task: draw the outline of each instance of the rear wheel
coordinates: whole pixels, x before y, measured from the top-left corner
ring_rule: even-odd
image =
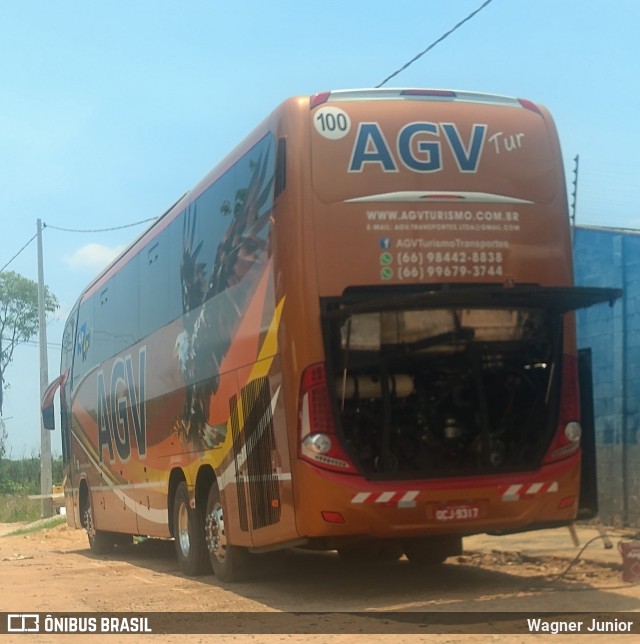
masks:
[[[175,547],[178,561],[181,570],[185,575],[193,576],[207,573],[208,563],[204,533],[204,526],[202,508],[191,508],[190,497],[186,483],[181,481],[176,490],[173,508],[173,523],[175,542]]]
[[[225,523],[225,517],[224,510],[216,483],[211,486],[208,496],[206,509],[205,526],[206,541],[210,561],[215,575],[223,582],[232,582],[240,580],[246,571],[250,555],[246,548],[229,544]]]
[[[115,544],[115,535],[113,533],[96,530],[92,509],[90,503],[84,513],[84,523],[91,551],[95,554],[106,554],[112,551]]]

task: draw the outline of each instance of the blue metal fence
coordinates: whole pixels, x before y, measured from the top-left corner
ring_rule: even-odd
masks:
[[[602,304],[578,312],[578,348],[592,347],[594,404],[600,515],[604,522],[616,525],[640,525],[640,235],[640,231],[580,226],[575,229],[574,244],[575,283],[585,286],[618,287],[624,290],[624,296],[612,306]]]

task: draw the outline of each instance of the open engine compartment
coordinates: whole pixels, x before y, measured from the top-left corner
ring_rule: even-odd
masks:
[[[456,300],[435,300],[435,305],[421,297],[388,298],[351,291],[348,297],[323,301],[324,335],[329,379],[333,378],[333,404],[337,429],[344,446],[361,472],[370,479],[423,478],[495,473],[535,468],[541,461],[555,432],[562,370],[562,315],[538,306],[484,305],[480,299],[467,306]]]

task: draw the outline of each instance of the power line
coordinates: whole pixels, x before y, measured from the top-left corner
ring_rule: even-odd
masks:
[[[406,69],[412,64],[427,53],[437,45],[444,40],[464,24],[471,19],[494,0],[486,0],[483,4],[458,23],[452,28],[427,47],[427,48],[415,56],[400,68],[391,74],[375,87],[379,88],[383,86],[391,79]]]
[[[157,220],[157,217],[150,218],[124,225],[113,227],[98,229],[74,229],[55,226],[43,223],[43,227],[64,232],[79,233],[96,233],[109,232],[132,227]]]
[[[29,346],[37,348],[39,344],[37,340],[23,340],[18,342],[17,342],[15,346]],[[47,346],[56,348],[58,349],[62,347],[62,343],[50,342],[46,342]],[[12,339],[4,336],[1,338],[5,341],[11,341]]]
[[[19,255],[23,252],[36,237],[37,233],[32,236],[18,252],[0,269],[0,273],[4,271]]]
[[[43,228],[47,228],[64,232],[77,233],[98,233],[109,232],[128,228],[155,221],[157,217],[150,218],[124,225],[99,229],[74,229],[55,226],[43,223]],[[32,236],[8,262],[0,269],[0,273],[4,271],[34,240],[37,236],[37,233]]]

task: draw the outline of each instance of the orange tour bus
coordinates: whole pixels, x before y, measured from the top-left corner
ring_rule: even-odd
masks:
[[[49,386],[42,403],[46,427],[53,427],[53,397],[59,388],[67,523],[86,529],[92,551],[103,552],[138,535],[173,539],[182,572],[193,576],[211,569],[222,581],[234,581],[257,553],[297,546],[336,551],[345,558],[407,558],[416,564],[434,564],[460,551],[463,535],[512,532],[570,523],[577,515],[581,464],[579,393],[573,309],[617,297],[613,290],[574,287],[564,174],[555,126],[546,109],[527,100],[459,91],[408,89],[330,91],[286,100],[208,175],[151,226],[82,292],[65,325],[60,376]]]

